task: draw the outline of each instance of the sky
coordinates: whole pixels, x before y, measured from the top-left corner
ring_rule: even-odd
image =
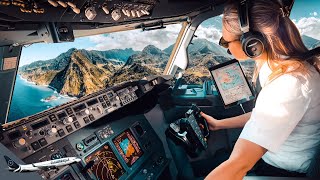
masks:
[[[74,42],[50,44],[42,43],[34,44],[24,48],[23,49],[19,66],[22,66],[38,60],[47,60],[52,59],[71,48],[94,50],[103,50],[118,49],[131,48],[134,50],[141,51],[146,45],[154,45],[160,49],[164,49],[176,42],[175,41],[181,28],[181,24],[167,26],[165,29],[144,32],[140,30],[132,30],[130,31],[113,33],[109,34],[97,35],[89,37],[77,38]],[[290,17],[299,29],[301,34],[320,40],[320,0],[296,0]],[[216,16],[218,17],[211,18],[203,22],[198,28],[195,34],[200,38],[204,38],[217,43],[221,36],[221,16]]]

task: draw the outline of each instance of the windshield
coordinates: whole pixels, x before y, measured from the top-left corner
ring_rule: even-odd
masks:
[[[9,122],[34,114],[103,89],[127,81],[137,80],[150,75],[161,75],[165,68],[181,28],[181,24],[169,25],[164,29],[149,31],[136,30],[99,35],[75,39],[75,42],[52,44],[41,43],[28,46],[23,48],[22,52],[8,119]]]

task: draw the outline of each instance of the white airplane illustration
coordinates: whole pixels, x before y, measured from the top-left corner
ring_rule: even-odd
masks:
[[[17,172],[29,172],[41,170],[45,170],[54,169],[60,166],[71,165],[69,164],[77,163],[81,161],[81,159],[76,157],[69,157],[58,159],[52,160],[36,163],[28,164],[24,165],[20,165],[16,163],[11,159],[7,156],[4,156],[10,171]]]

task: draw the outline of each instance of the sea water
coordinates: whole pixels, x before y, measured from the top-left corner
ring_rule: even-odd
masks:
[[[70,97],[63,96],[57,93],[57,91],[46,86],[39,86],[22,78],[20,75],[17,75],[14,91],[12,98],[8,121],[9,122],[35,114],[48,109],[75,99]],[[45,99],[53,95],[57,97],[55,100],[45,101]]]

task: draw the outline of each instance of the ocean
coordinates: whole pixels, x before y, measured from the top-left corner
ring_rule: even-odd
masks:
[[[40,112],[56,106],[76,99],[74,98],[63,96],[56,92],[55,90],[45,86],[38,86],[31,82],[29,82],[24,79],[19,75],[17,75],[15,86],[10,109],[8,120],[8,122],[11,122],[21,118],[23,118]],[[47,101],[45,99],[51,96],[56,96],[55,100]]]

